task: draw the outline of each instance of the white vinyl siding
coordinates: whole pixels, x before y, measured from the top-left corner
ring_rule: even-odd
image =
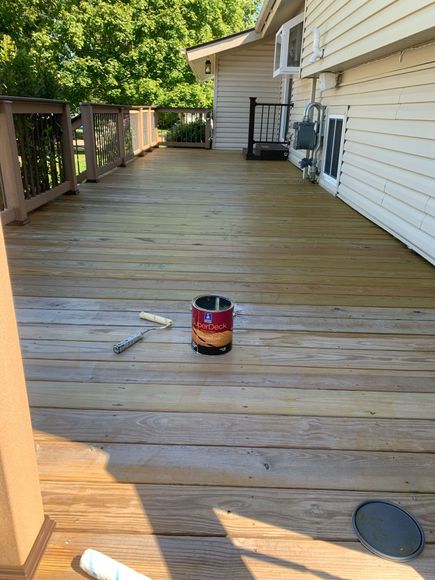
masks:
[[[214,148],[221,149],[242,149],[247,146],[247,141],[249,121],[249,97],[257,97],[258,101],[279,103],[281,92],[281,78],[273,79],[274,38],[255,42],[248,46],[232,50],[218,56],[217,63],[214,110]]]
[[[346,106],[347,115],[344,148],[338,192],[339,197],[373,221],[379,224],[435,264],[435,43],[395,54],[385,59],[363,65],[345,72],[339,87],[323,92],[321,102],[331,109]]]
[[[417,43],[421,43],[433,37],[433,29],[435,21],[435,0],[429,0],[347,0],[306,0],[305,19],[305,30],[302,57],[302,76],[308,76],[320,71],[341,70],[372,58],[381,56]],[[312,27],[317,27],[320,32],[320,46],[324,51],[324,56],[313,63],[308,62],[312,52]]]

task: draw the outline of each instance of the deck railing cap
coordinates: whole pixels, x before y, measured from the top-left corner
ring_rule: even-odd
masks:
[[[131,110],[129,109],[151,108],[155,108],[151,105],[130,105],[120,104],[106,103],[86,102],[82,102],[81,101],[80,106],[105,107],[111,108],[126,109]]]
[[[201,107],[196,108],[192,107],[155,107],[155,110],[159,112],[193,112],[191,113],[199,112],[203,112],[205,113],[213,110],[211,109],[213,108]]]
[[[65,105],[69,103],[64,100],[60,100],[41,98],[16,96],[0,95],[0,101],[7,101],[12,102],[16,101],[27,102],[31,102],[60,104]]]

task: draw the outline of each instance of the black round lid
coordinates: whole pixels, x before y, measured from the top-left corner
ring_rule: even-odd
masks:
[[[355,510],[352,518],[354,529],[361,543],[369,550],[379,556],[401,562],[406,562],[418,556],[424,548],[424,533],[420,525],[415,518],[400,506],[384,500],[372,500],[361,503]]]

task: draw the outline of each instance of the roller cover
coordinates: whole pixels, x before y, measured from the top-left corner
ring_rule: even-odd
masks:
[[[157,323],[162,325],[168,327],[172,325],[172,320],[164,317],[145,312],[141,312],[139,316],[140,316],[141,319]]]
[[[90,576],[99,580],[151,580],[150,578],[143,575],[97,551],[92,549],[87,549],[83,554],[80,561],[80,567]]]

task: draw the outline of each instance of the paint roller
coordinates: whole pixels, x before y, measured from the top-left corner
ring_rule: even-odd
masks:
[[[117,354],[122,353],[136,343],[142,340],[145,334],[153,330],[163,329],[171,327],[173,323],[171,319],[145,312],[142,312],[138,315],[141,319],[156,323],[162,326],[157,326],[146,329],[128,337],[115,344],[113,347],[113,351]]]
[[[86,549],[80,560],[80,566],[82,570],[92,577],[98,580],[151,580],[150,578],[145,576],[99,552],[92,549]]]

